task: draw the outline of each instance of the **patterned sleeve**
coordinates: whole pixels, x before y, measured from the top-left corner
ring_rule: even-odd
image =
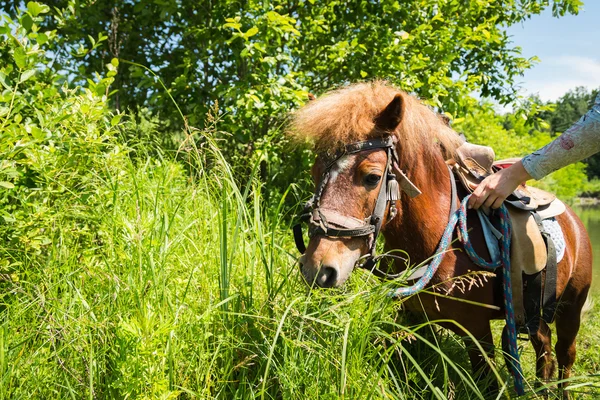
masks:
[[[541,149],[523,158],[522,163],[528,173],[535,179],[540,179],[554,171],[573,163],[580,161],[600,151],[600,92],[595,100],[594,106],[576,123],[556,139]]]

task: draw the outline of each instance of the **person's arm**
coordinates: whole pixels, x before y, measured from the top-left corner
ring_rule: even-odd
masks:
[[[554,171],[568,165],[582,160],[600,151],[600,93],[595,99],[595,105],[576,123],[556,139],[541,149],[525,157],[519,162],[484,179],[473,193],[469,201],[469,207],[476,209],[483,205],[494,208],[500,207],[503,201],[523,182],[532,178],[540,179]]]

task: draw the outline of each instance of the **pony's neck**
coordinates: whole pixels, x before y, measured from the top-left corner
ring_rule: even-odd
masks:
[[[451,186],[448,169],[440,151],[430,154],[421,153],[413,158],[400,160],[400,167],[417,187],[421,190],[422,194],[413,199],[403,194],[401,204],[397,217],[391,221],[384,231],[386,242],[386,249],[401,249],[407,252],[410,257],[411,264],[418,264],[430,257],[434,254],[444,230],[448,222],[451,202]]]

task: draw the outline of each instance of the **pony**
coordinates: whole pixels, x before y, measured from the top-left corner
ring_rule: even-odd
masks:
[[[312,143],[318,155],[311,170],[317,189],[318,206],[338,228],[338,235],[325,235],[322,230],[313,231],[305,252],[299,260],[302,275],[309,284],[327,288],[342,286],[353,270],[374,248],[372,231],[381,232],[385,240],[385,251],[404,250],[415,264],[425,262],[435,253],[455,203],[453,197],[463,197],[468,193],[463,188],[454,196],[448,163],[455,159],[457,149],[464,141],[439,115],[416,98],[383,81],[349,85],[329,92],[309,102],[293,114],[289,131],[295,141]],[[441,263],[429,284],[448,295],[443,297],[422,293],[408,298],[405,303],[409,311],[426,314],[430,320],[453,320],[458,324],[444,323],[440,325],[465,338],[472,368],[480,380],[491,375],[492,369],[485,357],[458,326],[464,327],[482,346],[489,359],[493,359],[494,348],[490,320],[504,318],[502,296],[497,294],[499,277],[483,280],[465,290],[459,290],[454,283],[457,278],[481,269],[466,255],[458,241],[453,241]],[[558,265],[556,294],[559,301],[555,316],[557,340],[555,348],[560,381],[569,379],[576,356],[576,337],[580,326],[581,314],[591,284],[592,258],[590,241],[582,223],[569,207],[557,219],[566,240],[565,255]],[[536,372],[539,379],[547,383],[552,377],[555,369],[551,346],[551,331],[547,323],[541,320],[538,331],[529,334],[537,356]],[[400,174],[423,193],[414,197],[402,192],[385,210],[377,205],[382,186],[390,169],[392,153],[394,158],[393,174]],[[480,254],[487,254],[479,220],[472,209],[466,213],[472,230],[470,235],[473,247]],[[389,273],[398,274],[407,268],[404,260],[394,259],[389,264]],[[372,143],[364,151],[348,152],[344,150],[350,143]],[[383,216],[368,230],[365,224],[378,206]],[[381,141],[386,138],[393,138],[393,152],[368,141]],[[568,398],[567,383],[560,384],[564,398]],[[490,392],[497,391],[497,381],[490,379]],[[367,234],[360,236],[343,233],[357,230]]]

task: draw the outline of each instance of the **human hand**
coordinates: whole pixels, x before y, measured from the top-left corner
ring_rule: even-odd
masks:
[[[505,199],[518,187],[520,183],[524,182],[532,178],[523,166],[522,161],[518,162],[485,178],[474,191],[471,196],[468,203],[468,208],[477,209],[483,205],[495,209],[500,207]]]

